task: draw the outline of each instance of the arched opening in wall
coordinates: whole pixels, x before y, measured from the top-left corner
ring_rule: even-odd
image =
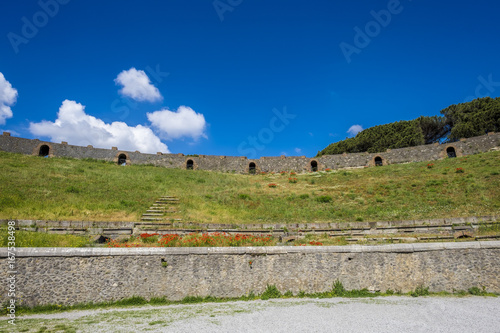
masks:
[[[118,158],[118,165],[126,165],[127,160],[127,156],[124,154],[120,154]]]
[[[249,174],[256,174],[256,164],[254,162],[250,162],[252,163],[249,163]]]
[[[383,166],[383,160],[380,156],[376,156],[374,160],[375,166]]]
[[[193,170],[194,168],[194,164],[193,160],[189,159],[186,163],[186,169],[189,170]]]
[[[446,150],[446,151],[448,158],[455,158],[456,156],[456,152],[454,147],[448,147]]]
[[[310,166],[311,164],[311,171],[313,172],[317,172],[318,170],[318,165],[317,161],[311,161]]]
[[[50,152],[50,147],[47,145],[42,145],[39,150],[39,156],[46,157],[48,157]]]

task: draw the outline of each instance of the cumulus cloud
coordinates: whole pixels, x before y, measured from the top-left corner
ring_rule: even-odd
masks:
[[[129,70],[125,70],[120,73],[114,81],[117,85],[121,85],[123,87],[119,91],[119,93],[140,102],[144,101],[153,102],[158,101],[163,99],[159,91],[151,82],[149,78],[145,72],[141,70],[137,70],[136,68],[130,68]]]
[[[165,109],[151,113],[147,113],[147,117],[154,128],[158,129],[164,138],[170,140],[185,137],[190,137],[196,140],[202,137],[206,138],[205,130],[206,128],[206,122],[203,114],[197,113],[189,107],[181,106],[176,111],[172,111]]]
[[[12,87],[11,83],[5,79],[4,75],[0,71],[0,125],[4,125],[6,123],[6,119],[12,118],[13,114],[10,107],[16,103],[17,99],[18,93],[16,89]]]
[[[354,125],[350,127],[347,132],[349,135],[354,136],[358,134],[359,132],[363,131],[363,129],[361,125]]]
[[[84,146],[90,144],[96,147],[109,149],[113,146],[117,146],[120,150],[133,151],[138,150],[144,153],[153,153],[160,152],[169,153],[168,147],[157,137],[149,127],[139,125],[132,127],[123,122],[106,123],[100,119],[96,118],[85,113],[85,108],[82,104],[69,100],[65,100],[62,104],[57,115],[57,119],[53,122],[48,121],[44,121],[37,123],[30,123],[29,131],[36,136],[41,136],[50,137],[53,142],[67,141],[71,144]]]
[[[295,152],[297,153],[301,153],[302,151],[302,149],[300,148],[295,148]]]

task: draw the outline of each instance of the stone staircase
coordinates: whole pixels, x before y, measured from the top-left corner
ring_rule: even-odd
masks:
[[[141,221],[148,222],[153,222],[174,221],[179,222],[183,220],[176,214],[181,213],[178,209],[179,202],[180,202],[178,198],[173,196],[163,196],[156,200],[154,204],[141,216]]]

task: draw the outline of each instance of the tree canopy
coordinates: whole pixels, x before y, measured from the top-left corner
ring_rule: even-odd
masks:
[[[401,148],[439,142],[452,142],[464,138],[483,135],[489,132],[498,132],[500,128],[500,97],[495,98],[485,97],[468,102],[449,106],[441,111],[442,116],[422,116],[416,119],[407,121],[400,121],[372,127],[359,132],[356,136],[331,144],[317,154],[318,156],[336,154],[366,152],[372,153],[381,152],[391,149]]]

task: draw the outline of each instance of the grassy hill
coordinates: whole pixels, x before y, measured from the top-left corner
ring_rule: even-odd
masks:
[[[0,152],[0,219],[88,220],[93,221],[138,221],[142,213],[161,195],[174,195],[181,199],[180,209],[184,221],[211,223],[278,223],[365,221],[383,221],[496,214],[500,213],[500,152],[492,152],[465,157],[431,162],[433,166],[428,168],[428,163],[419,163],[296,175],[285,174],[245,175],[171,169],[149,166],[119,166],[103,161],[62,158],[45,158]],[[289,183],[289,177],[297,178],[297,183]],[[277,187],[269,187],[272,182]]]

